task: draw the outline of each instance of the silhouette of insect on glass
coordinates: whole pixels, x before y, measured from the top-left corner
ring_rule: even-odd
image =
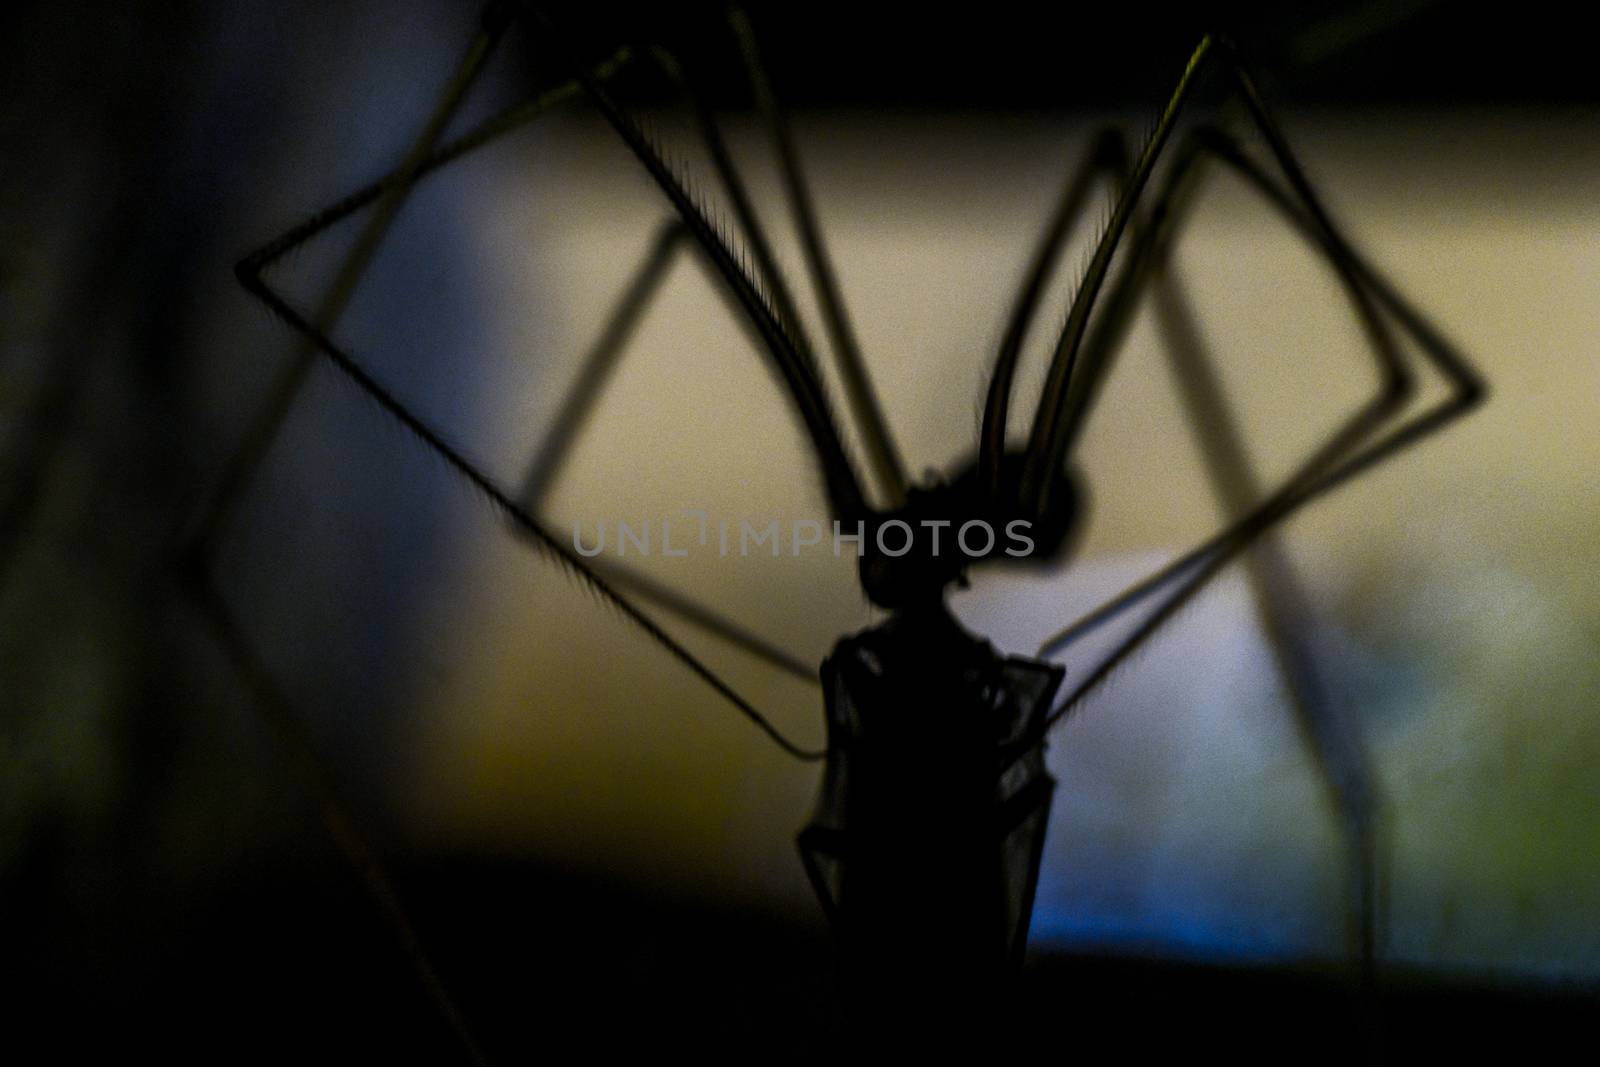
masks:
[[[1319,700],[1314,663],[1291,621],[1304,613],[1303,594],[1266,534],[1309,503],[1462,415],[1485,395],[1483,384],[1459,354],[1353,249],[1328,217],[1232,44],[1214,35],[1198,42],[1148,137],[1133,155],[1116,131],[1102,133],[1068,178],[1009,309],[998,353],[972,353],[993,360],[973,461],[942,478],[913,483],[881,411],[824,240],[794,141],[744,15],[728,14],[743,66],[771,137],[789,208],[865,465],[850,456],[791,288],[703,93],[673,50],[651,41],[596,58],[537,7],[495,6],[400,167],[248,256],[237,268],[242,284],[306,339],[229,468],[194,537],[203,549],[250,480],[313,359],[323,357],[498,506],[526,539],[606,600],[792,756],[825,765],[816,815],[798,836],[802,861],[836,934],[852,1001],[861,1016],[891,1027],[914,1010],[933,1034],[982,1021],[1025,945],[1053,784],[1043,761],[1046,737],[1127,657],[1247,548],[1267,631],[1316,760],[1341,815],[1350,858],[1355,939],[1369,975],[1377,942],[1375,791],[1358,737]],[[679,591],[612,560],[588,559],[540,520],[540,503],[572,440],[676,254],[698,253],[748,323],[802,426],[834,520],[860,536],[859,585],[887,621],[840,641],[821,668],[828,735],[824,750],[804,750],[658,624],[640,603],[649,601],[794,674],[814,678],[811,668]],[[1232,171],[1330,265],[1369,342],[1380,386],[1277,486],[1256,486],[1209,359],[1185,329],[1167,330],[1172,360],[1203,446],[1208,473],[1231,519],[1219,532],[1043,643],[1036,659],[1004,656],[953,620],[945,596],[972,572],[1001,562],[1046,568],[1063,562],[1086,511],[1072,454],[1143,297],[1157,291],[1169,322],[1184,306],[1163,271],[1208,166]],[[601,113],[671,205],[673,216],[628,284],[519,491],[498,486],[329,337],[385,230],[416,181],[579,96]],[[1114,207],[1075,293],[1022,448],[1008,445],[1009,406],[1023,341],[1067,237],[1101,183],[1113,189]],[[642,67],[689,100],[741,238],[724,231],[615,95],[617,73]],[[441,135],[511,19],[517,17],[567,66],[569,79],[448,142]],[[319,307],[294,308],[265,278],[267,267],[326,228],[365,210],[368,219]],[[1201,86],[1218,88],[1243,107],[1259,149],[1212,125],[1178,125]],[[1085,634],[1132,610],[1143,615],[1102,659],[1065,668],[1050,661]],[[1411,351],[1450,386],[1444,400],[1415,411]],[[1014,554],[1011,530],[1025,530],[1031,552]],[[952,551],[955,531],[988,529]]]

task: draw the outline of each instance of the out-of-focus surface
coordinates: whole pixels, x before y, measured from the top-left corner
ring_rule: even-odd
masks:
[[[11,981],[95,1017],[131,988],[187,990],[270,957],[285,974],[284,1012],[307,1012],[317,990],[387,976],[351,1002],[380,1020],[417,993],[329,847],[298,755],[260,721],[212,635],[169,578],[170,546],[294,339],[232,283],[236,256],[394,165],[465,43],[472,21],[459,10],[317,14],[291,5],[270,16],[220,7],[91,22],[70,13],[18,16],[4,191],[0,585],[1,819]],[[826,973],[818,913],[792,847],[817,783],[628,624],[519,542],[485,502],[333,372],[316,370],[218,551],[213,574],[326,765],[420,904],[424,935],[479,1016],[495,1017],[525,965],[492,952],[497,938],[558,961],[577,989],[648,991],[692,956],[764,967],[724,946],[764,940],[799,963],[754,1018],[813,1013]],[[1600,981],[1599,591],[1592,531],[1600,517],[1599,213],[1592,193],[1600,166],[1593,108],[1463,90],[1403,107],[1342,107],[1336,91],[1285,114],[1290,141],[1352,240],[1476,363],[1492,386],[1487,406],[1296,518],[1284,540],[1312,595],[1314,642],[1337,706],[1360,724],[1382,787],[1387,833],[1381,958],[1406,973],[1505,984]],[[1290,719],[1241,578],[1225,576],[1053,737],[1058,787],[1033,930],[1036,955],[1089,952],[1278,966],[1337,961],[1348,955],[1342,860],[1332,812]],[[515,487],[666,206],[612,134],[582,105],[564,109],[418,186],[336,332],[368,368],[505,486]],[[912,470],[948,468],[971,453],[982,387],[1012,292],[1056,191],[1099,121],[1137,132],[1176,68],[1134,101],[1114,93],[1091,115],[1047,102],[967,111],[938,95],[850,104],[801,83],[797,133],[856,329]],[[680,257],[545,505],[553,525],[659,521],[694,506],[733,523],[826,519],[816,477],[772,376],[692,256]],[[1326,268],[1238,181],[1216,174],[1176,260],[1262,477],[1280,476],[1373,386],[1358,332]],[[1147,314],[1092,420],[1080,457],[1094,500],[1087,538],[1060,573],[983,575],[954,601],[968,627],[1018,654],[1216,527],[1220,519]],[[871,620],[849,562],[822,548],[794,557],[644,559],[641,566],[810,662]],[[670,628],[796,737],[820,741],[820,693],[663,614]],[[809,296],[764,139],[742,112],[729,129],[792,280]],[[1068,252],[1031,339],[1012,424],[1020,435],[1089,235]],[[274,281],[309,307],[355,229],[346,223],[275,268]],[[518,62],[501,57],[462,122],[524,91]],[[649,118],[715,192],[680,115],[657,108]],[[1104,642],[1062,656],[1071,677]],[[273,956],[273,939],[305,949],[303,961]],[[777,44],[780,75],[799,63]]]

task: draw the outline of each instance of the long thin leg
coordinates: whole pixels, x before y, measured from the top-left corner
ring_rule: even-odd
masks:
[[[648,615],[598,574],[561,539],[550,532],[489,477],[412,412],[348,354],[319,331],[245,262],[238,264],[239,282],[287,324],[310,340],[353,383],[443,461],[481,492],[550,557],[561,564],[604,601],[609,603],[722,696],[785,751],[801,760],[819,760],[827,754],[823,751],[804,749],[788,739],[770,720],[662,628]]]
[[[804,356],[814,362],[815,356],[799,315],[793,295],[777,261],[770,242],[741,175],[728,149],[719,124],[702,94],[683,70],[677,58],[662,46],[651,49],[658,66],[680,87],[689,100],[714,167],[720,178],[745,237],[757,276],[764,282],[775,312]]]
[[[432,963],[377,854],[342,801],[303,726],[252,649],[210,578],[207,555],[277,434],[313,362],[318,347],[310,339],[278,376],[267,399],[225,468],[216,488],[180,541],[181,578],[191,600],[208,620],[237,674],[251,692],[260,711],[300,758],[307,761],[330,837],[360,879],[401,946],[423,988],[458,1039],[471,1063],[487,1062],[463,1016]],[[361,208],[377,202],[378,207],[347,254],[317,312],[316,322],[330,330],[348,303],[372,257],[412,186],[420,177],[522,124],[571,91],[554,93],[502,113],[466,135],[437,149],[435,144],[488,57],[505,24],[502,18],[485,18],[484,30],[477,36],[415,143],[394,172],[336,204],[257,253],[239,272],[257,274],[268,263]]]
[[[333,281],[310,320],[320,332],[331,332],[354,294],[361,279],[444,130],[484,66],[505,28],[506,19],[485,20],[418,137],[406,154],[392,183],[380,183],[376,208],[341,263]],[[191,550],[205,552],[214,546],[216,533],[226,523],[277,436],[317,356],[314,344],[303,343],[276,377],[265,400],[230,459],[186,540]]]
[[[1265,533],[1244,560],[1268,645],[1287,688],[1290,705],[1324,783],[1338,811],[1352,876],[1349,905],[1354,956],[1360,963],[1363,989],[1375,990],[1377,942],[1377,829],[1382,800],[1362,738],[1327,687],[1310,641],[1313,615],[1309,597],[1278,537]],[[1165,262],[1157,265],[1153,293],[1163,348],[1184,401],[1217,497],[1230,520],[1244,515],[1263,493],[1212,362],[1205,348],[1193,308]]]
[[[665,280],[688,232],[674,219],[660,226],[645,258],[608,317],[605,328],[584,359],[577,378],[555,422],[526,471],[518,498],[528,512],[538,514],[545,495],[554,483],[569,454],[572,445],[617,366],[633,334]]]
[[[765,69],[755,35],[746,15],[739,7],[729,7],[728,19],[737,37],[748,76],[773,137],[780,168],[805,257],[837,361],[844,390],[885,503],[890,509],[904,501],[908,485],[905,468],[875,391],[849,317],[835,269],[824,240],[813,201],[787,119]]]
[[[428,176],[451,162],[493,143],[581,93],[578,82],[569,81],[503,110],[473,129],[431,151],[413,171],[402,166],[309,217],[251,254],[249,260],[256,269],[265,269],[293,249],[399,187]],[[594,68],[594,77],[607,81],[630,61],[630,52],[624,47]]]
[[[1468,363],[1383,279],[1361,257],[1246,157],[1229,138],[1208,130],[1193,143],[1195,150],[1208,152],[1234,168],[1275,205],[1303,235],[1318,243],[1326,255],[1342,260],[1348,273],[1378,307],[1417,342],[1419,353],[1441,373],[1452,388],[1450,396],[1358,448],[1341,447],[1331,463],[1326,460],[1328,445],[1248,514],[1158,573],[1116,598],[1106,607],[1120,611],[1160,590],[1170,590],[1146,618],[1061,701],[1045,722],[1045,731],[1071,713],[1122,662],[1226,565],[1264,532],[1316,498],[1383,461],[1469,411],[1482,401],[1486,388]],[[1112,615],[1103,608],[1094,613],[1104,620]],[[1050,639],[1044,649],[1060,647],[1057,638]],[[1129,283],[1142,282],[1141,276],[1129,273]],[[1073,628],[1080,634],[1087,630],[1079,624]],[[1341,430],[1334,442],[1349,435]]]
[[[1090,313],[1108,274],[1116,246],[1132,220],[1140,196],[1177,119],[1178,114],[1191,92],[1197,73],[1214,50],[1214,39],[1207,35],[1193,53],[1169,101],[1144,146],[1133,171],[1123,189],[1072,304],[1052,361],[1035,419],[1023,472],[1020,502],[1038,514],[1044,514],[1054,471],[1059,467],[1053,446],[1057,433],[1057,425],[1079,346],[1088,325]]]
[[[1414,338],[1425,358],[1450,381],[1454,395],[1320,473],[1307,466],[1274,496],[1218,536],[1046,643],[1056,648],[1160,588],[1177,583],[1166,599],[1050,714],[1045,730],[1068,714],[1127,657],[1203,587],[1232,558],[1301,506],[1461,415],[1483,399],[1484,388],[1476,373],[1443,339],[1320,218],[1305,209],[1225,136],[1215,131],[1202,131],[1184,165],[1208,151],[1240,173],[1330,257],[1344,262],[1342,273],[1371,294],[1372,301]],[[1382,1031],[1376,995],[1376,964],[1379,917],[1379,802],[1360,740],[1345,720],[1328,712],[1312,658],[1301,636],[1284,623],[1306,613],[1294,603],[1303,600],[1283,559],[1270,551],[1258,560],[1257,593],[1275,649],[1314,754],[1340,809],[1353,875],[1354,933],[1367,1009],[1368,1039],[1376,1049]],[[1211,429],[1209,452],[1225,461],[1215,466],[1244,471],[1242,446],[1217,430],[1227,427],[1216,385],[1203,374],[1204,360],[1175,349],[1199,427]],[[1181,321],[1186,308],[1168,295],[1159,306],[1172,319],[1169,344],[1198,336],[1191,322]],[[1256,495],[1248,479],[1224,478],[1221,485],[1232,511]],[[1164,259],[1170,236],[1150,246],[1152,261]],[[1127,271],[1130,289],[1139,279],[1137,263]]]
[[[1126,144],[1118,130],[1101,131],[1087,155],[1070,176],[1029,267],[1013,306],[999,349],[986,398],[980,437],[979,465],[987,495],[992,499],[1000,492],[1001,467],[1007,431],[1010,396],[1023,340],[1069,232],[1084,210],[1093,181],[1098,176],[1109,177],[1119,188],[1126,181],[1129,167]]]
[[[400,198],[419,177],[487,144],[573,94],[577,81],[507,110],[462,137],[434,151],[431,147],[437,133],[419,138],[419,146],[396,171],[332,205],[240,261],[235,270],[242,285],[290,325],[307,343],[310,351],[325,354],[366,393],[483,492],[540,546],[710,685],[790,754],[805,760],[820,759],[825,753],[799,747],[782,735],[767,718],[590,568],[487,477],[447,444],[343,352],[313,322],[291,307],[262,277],[264,270],[290,250],[369,204]],[[212,505],[205,509],[182,544],[179,556],[202,568],[226,509]],[[430,130],[441,127],[465,88],[464,83],[484,62],[479,38],[428,125]],[[581,78],[591,94],[627,60],[622,51],[593,68],[580,70]],[[254,465],[235,459],[233,478],[241,478]],[[298,383],[292,383],[288,393],[275,393],[275,404],[291,401]],[[486,19],[487,33],[498,32],[499,19]],[[344,285],[352,287],[362,271],[355,267]],[[275,420],[263,418],[269,441]],[[236,487],[217,495],[224,498],[240,491]]]
[[[209,578],[207,554],[278,431],[319,349],[361,388],[514,518],[603,598],[609,601],[726,697],[783,748],[801,759],[820,759],[825,753],[802,750],[781,735],[770,722],[607,584],[591,574],[510,500],[327,339],[404,199],[420,177],[508,132],[572,92],[569,85],[497,116],[465,136],[435,150],[436,142],[482,66],[505,24],[506,9],[494,8],[463,62],[419,138],[396,171],[328,209],[238,264],[240,282],[295,328],[307,344],[276,381],[270,397],[224,473],[217,490],[183,540],[181,555],[195,600],[211,622],[233,664],[271,720],[281,730],[295,736],[297,752],[313,761],[329,832],[387,918],[425,989],[458,1037],[472,1062],[485,1061],[461,1014],[432,965],[375,852],[342,805],[301,726],[253,652]],[[260,275],[268,264],[343,218],[376,201],[378,208],[358,237],[313,319],[303,318],[269,288]],[[589,73],[594,79],[608,78],[620,57]]]
[[[380,858],[334,785],[334,776],[321,761],[303,723],[254,651],[228,608],[195,556],[188,558],[191,568],[182,575],[194,604],[198,607],[263,717],[304,763],[306,774],[317,794],[323,821],[335,845],[359,879],[403,951],[420,985],[458,1040],[471,1063],[483,1065],[488,1062],[461,1011],[433,963]]]
[[[1342,831],[1350,852],[1353,876],[1352,931],[1365,986],[1372,989],[1376,943],[1376,792],[1360,740],[1330,706],[1302,630],[1309,615],[1305,597],[1285,557],[1269,537],[1250,556],[1252,584],[1270,644],[1289,689],[1291,701],[1314,758],[1341,815]],[[1145,278],[1154,282],[1156,307],[1167,351],[1219,497],[1235,520],[1244,515],[1259,496],[1244,447],[1204,351],[1189,306],[1175,286],[1163,283],[1168,251],[1188,217],[1198,176],[1190,172],[1201,152],[1187,145],[1156,209],[1163,221],[1153,230],[1134,222],[1136,256],[1144,262],[1128,269],[1110,294],[1097,336],[1090,340],[1089,352],[1114,353]],[[1051,639],[1045,647],[1053,652],[1131,605],[1138,599],[1124,594]],[[1190,573],[1194,560],[1175,565],[1163,575],[1178,579]],[[1159,587],[1165,579],[1162,574],[1134,588],[1146,592]],[[1085,363],[1109,362],[1110,356],[1090,356]]]
[[[344,292],[343,298],[324,302],[337,311],[347,303],[385,231],[413,184],[444,166],[513,132],[580,92],[577,82],[569,82],[505,109],[463,135],[437,148],[429,149],[444,123],[466,89],[460,74],[480,70],[486,55],[479,57],[476,41],[463,68],[447,87],[446,98],[435,111],[434,120],[415,144],[421,155],[410,153],[398,168],[303,221],[246,258],[250,269],[259,273],[296,248],[360,210],[380,201],[387,206],[387,220],[379,224],[382,214],[369,223],[341,266],[332,293]],[[209,552],[237,502],[237,498],[268,451],[303,382],[316,348],[308,344],[280,374],[206,501],[197,512],[182,539],[188,553]],[[625,48],[595,67],[595,78],[610,79],[629,59]],[[325,315],[330,331],[338,315]]]
[[[1197,73],[1215,57],[1225,64],[1256,125],[1268,143],[1273,156],[1306,213],[1324,234],[1331,235],[1334,228],[1246,71],[1227,42],[1209,35],[1199,44],[1144,149],[1093,258],[1062,333],[1035,419],[1022,480],[1023,501],[1042,515],[1055,480],[1053,474],[1064,462],[1077,425],[1088,409],[1083,395],[1096,389],[1100,376],[1094,368],[1086,368],[1087,376],[1073,374],[1097,296],[1106,279],[1118,242],[1134,218],[1139,195],[1149,178],[1179,114],[1193,90]],[[1329,256],[1361,320],[1384,378],[1383,389],[1368,411],[1356,417],[1330,444],[1325,455],[1334,456],[1351,440],[1359,441],[1404,403],[1412,385],[1397,349],[1345,256]],[[1328,240],[1341,247],[1344,243],[1329,235]]]
[[[1355,890],[1363,986],[1370,998],[1375,996],[1377,938],[1380,907],[1379,856],[1382,835],[1381,802],[1363,756],[1359,739],[1344,721],[1324,714],[1311,722],[1333,789],[1341,795],[1347,836],[1357,877]],[[1323,490],[1377,462],[1480,401],[1485,389],[1465,361],[1385,282],[1377,277],[1365,262],[1351,254],[1355,274],[1374,291],[1379,303],[1419,342],[1422,352],[1450,377],[1457,390],[1456,398],[1395,432],[1337,474]],[[1239,171],[1282,210],[1294,214],[1296,208],[1287,193],[1277,185],[1225,135],[1209,132],[1210,150]],[[1303,231],[1311,229],[1313,220],[1297,214],[1297,224]],[[1374,1015],[1371,1019],[1372,1038],[1376,1039],[1382,1022]]]
[[[834,516],[845,522],[865,517],[869,510],[814,364],[796,344],[778,316],[760,282],[751,275],[729,241],[632,117],[620,107],[592,72],[578,64],[569,42],[546,13],[536,6],[530,12],[540,29],[562,45],[574,77],[670,202],[759,337],[766,354],[775,368],[808,433]]]
[[[1188,221],[1198,184],[1200,158],[1205,147],[1197,138],[1191,137],[1181,150],[1148,217],[1133,217],[1134,247],[1116,281],[1104,300],[1101,314],[1084,347],[1077,377],[1078,387],[1067,394],[1067,421],[1071,429],[1069,448],[1083,427],[1122,347],[1128,329],[1143,296]],[[1185,578],[1234,537],[1242,516],[1212,538],[1138,582],[1045,640],[1038,653],[1044,657],[1054,656],[1079,638],[1120,616],[1150,596]]]
[[[706,632],[812,686],[819,685],[818,664],[810,664],[737,622],[645,573],[616,562],[608,561],[593,568],[609,582],[659,606]]]
[[[555,482],[575,440],[625,350],[627,344],[671,268],[687,234],[682,223],[674,219],[661,226],[644,261],[619,300],[599,338],[582,363],[577,380],[556,421],[526,473],[518,499],[528,515],[540,515],[544,497]],[[588,565],[612,584],[661,606],[695,625],[798,678],[816,684],[817,670],[746,628],[683,593],[623,564],[596,560]]]
[[[1486,386],[1465,359],[1398,292],[1336,234],[1325,231],[1297,206],[1291,194],[1276,183],[1227,136],[1213,129],[1201,129],[1191,141],[1169,183],[1169,193],[1183,181],[1194,158],[1204,151],[1231,167],[1267,198],[1304,237],[1320,244],[1325,254],[1341,258],[1384,314],[1416,341],[1419,354],[1450,383],[1452,395],[1376,440],[1317,477],[1292,479],[1268,504],[1287,515],[1469,411],[1486,396]],[[1039,655],[1052,656],[1072,642],[1156,594],[1193,578],[1199,568],[1211,565],[1218,554],[1226,552],[1262,520],[1252,512],[1044,641]],[[1149,248],[1128,264],[1109,302],[1132,308],[1146,277],[1140,265],[1149,263],[1162,225],[1181,220],[1182,210],[1165,211],[1149,233]],[[1127,322],[1108,316],[1089,350],[1115,348]]]

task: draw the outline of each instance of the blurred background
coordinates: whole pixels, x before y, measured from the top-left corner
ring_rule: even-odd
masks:
[[[232,277],[238,258],[401,164],[479,25],[472,5],[417,3],[9,8],[0,42],[0,954],[9,1031],[73,1048],[150,1047],[207,1060],[287,1052],[463,1059],[460,1029],[493,1061],[581,1038],[594,1056],[677,1049],[781,1061],[831,1053],[839,1019],[827,932],[792,843],[814,804],[819,767],[792,761],[637,629],[517,537],[489,502],[330,366],[314,364],[211,547],[210,602],[178,581],[178,545],[301,343]],[[974,451],[980,398],[1013,294],[1065,177],[1107,122],[1141,136],[1206,25],[1232,27],[1329,210],[1355,243],[1483,372],[1487,405],[1296,517],[1279,540],[1307,592],[1303,628],[1335,711],[1363,739],[1382,811],[1380,957],[1385,1041],[1395,1050],[1552,1041],[1589,1019],[1600,979],[1600,572],[1591,532],[1600,516],[1600,215],[1596,92],[1577,35],[1540,3],[1494,17],[1418,2],[1156,8],[1049,15],[1003,3],[961,16],[818,3],[752,11],[884,409],[913,471],[950,471]],[[1013,1047],[1360,1057],[1348,863],[1334,808],[1295,722],[1245,578],[1233,567],[1052,737],[1049,764],[1058,780]],[[419,183],[389,227],[333,333],[403,403],[512,494],[560,418],[589,351],[669,215],[666,202],[591,106],[577,98]],[[806,445],[772,375],[693,253],[677,255],[539,506],[552,527],[658,523],[692,507],[731,524],[828,518]],[[1332,273],[1244,183],[1219,172],[1206,185],[1173,266],[1262,480],[1284,476],[1372,389],[1371,359]],[[1093,508],[1079,551],[1060,571],[981,574],[952,604],[969,629],[1020,655],[1222,523],[1156,317],[1144,309],[1080,448]],[[824,549],[797,556],[645,558],[639,569],[814,667],[840,637],[876,622],[847,560]],[[815,339],[823,336],[769,146],[714,10],[587,13],[596,47],[663,33],[696,61]],[[822,742],[821,689],[654,608],[671,632],[804,744]],[[514,27],[450,124],[447,139],[560,80],[546,46]],[[321,233],[270,269],[271,282],[302,310],[323,301],[371,211]],[[680,100],[643,76],[618,87],[715,203],[721,193]],[[1076,232],[1029,338],[1014,412],[1029,413],[1095,227]],[[1061,654],[1069,678],[1086,673],[1113,633]],[[1213,93],[1197,109],[1249,132]]]

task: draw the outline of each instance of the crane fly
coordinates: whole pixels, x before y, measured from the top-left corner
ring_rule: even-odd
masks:
[[[241,662],[266,690],[272,686],[207,579],[210,549],[250,483],[314,361],[324,359],[496,506],[524,539],[615,609],[792,757],[824,766],[816,815],[798,836],[802,862],[835,931],[857,1021],[864,1031],[896,1032],[921,1016],[935,1037],[975,1033],[998,1011],[997,995],[1025,947],[1053,786],[1044,762],[1045,739],[1126,659],[1247,549],[1260,604],[1306,734],[1342,820],[1353,872],[1358,954],[1370,973],[1376,949],[1375,799],[1359,738],[1316,700],[1315,664],[1292,626],[1305,598],[1268,534],[1304,507],[1457,418],[1483,399],[1484,385],[1466,361],[1350,244],[1328,215],[1232,42],[1216,34],[1199,40],[1158,118],[1135,153],[1115,130],[1100,134],[1068,177],[1005,317],[971,460],[945,474],[912,480],[875,391],[812,200],[797,146],[747,17],[731,9],[727,24],[770,139],[861,461],[853,456],[791,286],[700,83],[668,41],[637,42],[598,57],[537,6],[494,5],[400,165],[240,261],[239,282],[303,338],[190,535],[197,586]],[[540,508],[581,424],[675,256],[694,253],[757,340],[801,427],[835,527],[854,531],[861,593],[886,616],[879,624],[841,640],[822,666],[827,745],[803,747],[658,622],[647,601],[792,674],[818,680],[813,668],[680,591],[612,560],[597,560],[545,523]],[[1082,527],[1087,501],[1074,451],[1142,301],[1153,293],[1168,320],[1183,318],[1167,267],[1205,172],[1218,167],[1238,177],[1331,268],[1371,350],[1379,387],[1275,487],[1256,486],[1212,367],[1180,327],[1167,332],[1184,394],[1205,446],[1207,469],[1230,518],[1220,531],[1045,641],[1035,657],[1005,656],[957,623],[946,600],[972,573],[1003,565],[1050,568],[1066,560]],[[578,98],[600,113],[664,197],[672,211],[622,295],[520,488],[501,487],[331,337],[385,231],[418,181]],[[1021,446],[1012,442],[1010,405],[1024,341],[1067,240],[1099,186],[1114,198],[1054,345],[1042,391]],[[740,235],[720,222],[616,94],[620,72],[644,72],[687,100]],[[449,140],[443,135],[509,24],[519,19],[567,69],[546,90]],[[267,281],[267,268],[330,227],[365,212],[365,223],[317,307],[302,311]],[[448,1016],[460,1021],[372,858],[342,815],[335,823]],[[1201,86],[1220,86],[1248,121],[1257,146],[1216,125],[1186,122]],[[1064,668],[1053,661],[1086,634],[1135,611],[1139,620],[1101,659]],[[1450,388],[1445,399],[1415,412],[1413,353]],[[1021,553],[999,531],[1026,533]],[[990,535],[974,549],[964,535],[973,528]]]

